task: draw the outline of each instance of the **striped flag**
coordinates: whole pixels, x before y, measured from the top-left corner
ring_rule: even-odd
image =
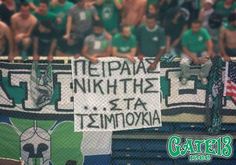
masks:
[[[225,96],[231,96],[234,103],[236,103],[236,63],[234,62],[227,62],[226,65],[226,70],[225,85],[225,92],[224,90]]]
[[[36,107],[41,108],[50,103],[53,93],[53,78],[52,65],[49,63],[46,68],[44,72],[44,74],[42,74],[38,65],[38,62],[33,62],[32,65],[32,69],[30,79],[30,92],[33,102],[34,103]]]
[[[208,132],[212,134],[218,134],[221,129],[221,119],[222,117],[220,111],[221,113],[222,107],[222,100],[224,87],[223,74],[223,66],[224,62],[220,59],[222,58],[215,56],[212,60],[213,65],[209,76],[209,81],[207,89],[207,93],[206,112],[206,123],[208,127]]]

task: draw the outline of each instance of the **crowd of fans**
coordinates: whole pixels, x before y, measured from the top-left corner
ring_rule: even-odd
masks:
[[[23,60],[27,60],[29,56],[33,56],[33,60],[38,61],[41,56],[46,56],[50,62],[56,56],[73,56],[76,58],[83,56],[88,59],[93,63],[97,63],[100,57],[114,56],[128,59],[132,62],[135,62],[135,55],[140,61],[145,57],[155,57],[154,61],[149,67],[149,69],[155,69],[162,56],[172,53],[181,55],[180,67],[182,72],[181,79],[181,84],[186,84],[190,76],[190,63],[201,65],[201,69],[199,75],[203,84],[207,84],[207,78],[212,65],[211,58],[221,55],[225,61],[230,61],[232,57],[236,57],[236,2],[232,0],[123,0],[1,0],[0,9],[0,55],[8,55],[9,61],[11,61],[17,56],[21,56]]]

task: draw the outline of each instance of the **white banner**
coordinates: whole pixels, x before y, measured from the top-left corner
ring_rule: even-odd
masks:
[[[145,59],[141,62],[138,60],[133,64],[126,60],[118,58],[104,58],[97,64],[92,64],[88,61],[84,59],[77,60],[72,62],[73,87],[74,91],[74,130],[78,132],[83,131],[113,131],[133,129],[155,127],[161,126],[160,90],[160,67],[158,66],[156,70],[151,71],[147,69],[152,61],[149,59]]]

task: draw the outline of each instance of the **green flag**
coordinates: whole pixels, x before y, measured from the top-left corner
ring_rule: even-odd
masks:
[[[33,62],[32,66],[32,70],[30,78],[30,91],[33,102],[34,103],[36,107],[41,108],[46,105],[50,103],[53,93],[53,76],[52,67],[51,63],[48,64],[43,74],[42,74],[38,65],[38,62]]]
[[[207,107],[206,111],[207,111],[206,115],[208,130],[209,133],[215,134],[219,133],[219,132],[221,128],[221,113],[222,107],[223,89],[224,87],[222,78],[223,66],[223,62],[220,57],[216,57],[212,60],[213,64],[209,77],[209,81],[207,91],[207,103],[206,107]]]

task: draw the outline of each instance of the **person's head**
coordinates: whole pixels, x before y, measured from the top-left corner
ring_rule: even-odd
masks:
[[[204,4],[203,5],[204,9],[207,10],[211,9],[212,8],[214,4],[213,0],[205,0]]]
[[[228,21],[231,26],[235,26],[236,28],[236,13],[231,13],[228,18]]]
[[[38,9],[40,14],[41,12],[43,14],[48,12],[48,1],[46,0],[40,0],[40,3]]]
[[[154,16],[156,15],[148,14],[146,16],[146,26],[150,29],[156,28],[155,27],[157,24],[156,17]]]
[[[95,21],[93,24],[93,32],[96,36],[100,36],[103,32],[104,30],[103,25],[101,21]]]
[[[149,14],[153,14],[153,15],[157,14],[157,8],[155,4],[150,4],[148,7],[148,12]]]
[[[104,0],[96,0],[96,4],[100,6],[101,5],[104,3]]]
[[[131,35],[131,27],[128,25],[123,25],[121,28],[121,35],[125,38],[129,38]]]
[[[64,4],[66,0],[59,0],[57,1],[61,4]]]
[[[28,18],[28,17],[30,14],[30,8],[29,3],[25,2],[24,2],[20,4],[20,13],[22,18]]]
[[[192,22],[191,25],[192,32],[198,32],[200,29],[202,25],[201,21],[197,20],[196,20]]]
[[[225,4],[228,5],[232,5],[234,1],[235,0],[225,0]]]
[[[75,0],[77,1],[76,5],[80,7],[84,7],[85,5],[86,0]]]

